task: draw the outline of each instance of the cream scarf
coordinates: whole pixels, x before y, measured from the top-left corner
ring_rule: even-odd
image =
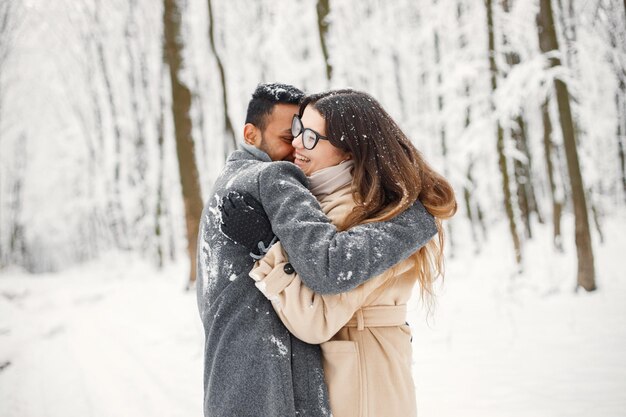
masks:
[[[310,190],[315,197],[320,200],[344,186],[352,181],[352,168],[355,163],[351,160],[343,161],[337,165],[325,168],[317,171],[308,177]]]

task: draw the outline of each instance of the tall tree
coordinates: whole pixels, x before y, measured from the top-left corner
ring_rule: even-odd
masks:
[[[623,118],[618,118],[616,135],[617,133],[618,153],[619,163],[621,175],[622,189],[625,201],[626,199],[626,126],[626,88],[622,82],[620,85],[620,91],[622,94],[616,92],[615,98],[616,106],[619,115],[621,113]]]
[[[532,157],[530,153],[526,131],[526,123],[522,114],[516,116],[510,131],[510,135],[514,142],[517,150],[524,158],[515,157],[513,163],[513,169],[517,192],[517,200],[525,230],[527,238],[532,238],[532,233],[531,212],[539,215],[534,192],[532,172]],[[541,216],[538,217],[541,222]]]
[[[577,285],[588,291],[592,291],[596,289],[593,251],[592,246],[585,192],[578,157],[574,125],[571,112],[569,92],[567,86],[562,80],[555,78],[553,83],[555,88],[564,149],[565,152],[575,218],[575,240],[577,248],[578,262]],[[537,18],[540,50],[545,54],[550,54],[549,65],[552,69],[561,65],[560,58],[554,53],[559,51],[558,42],[554,24],[552,5],[550,0],[540,0],[540,8]]]
[[[2,81],[3,70],[5,66],[12,48],[13,44],[16,25],[15,5],[16,3],[8,1],[1,1],[0,4],[0,117],[2,116],[3,94],[3,86]]]
[[[518,113],[514,118],[508,133],[509,133],[519,155],[523,155],[523,158],[517,157],[513,158],[513,170],[517,193],[517,201],[525,228],[527,238],[532,238],[532,234],[531,213],[535,213],[541,223],[543,221],[539,212],[534,189],[534,180],[532,174],[532,156],[529,149],[525,116],[524,112],[521,108]],[[503,33],[503,46],[506,51],[505,58],[508,72],[521,63],[520,56],[515,50],[506,33]],[[511,10],[511,0],[502,0],[502,8],[504,13],[510,16]]]
[[[557,190],[557,186],[555,176],[555,172],[554,161],[556,157],[556,153],[554,149],[554,144],[552,140],[552,125],[549,112],[549,102],[547,98],[542,104],[542,119],[544,131],[543,132],[543,144],[551,198],[552,204],[553,241],[554,247],[559,251],[563,250],[561,235],[561,217],[563,205],[563,192]]]
[[[151,192],[146,181],[148,167],[147,154],[145,109],[150,100],[150,98],[146,91],[148,84],[145,65],[145,50],[138,45],[138,0],[128,0],[128,12],[124,31],[126,52],[129,64],[126,76],[128,81],[132,118],[134,122],[134,130],[132,140],[134,144],[133,150],[134,154],[133,160],[134,164],[129,176],[131,186],[135,187],[133,195],[138,202],[139,208],[131,219],[132,223],[132,229],[136,237],[134,246],[139,248],[143,253],[148,245],[146,233],[146,228],[142,226],[148,212],[148,203]]]
[[[9,220],[9,233],[8,258],[12,261],[25,267],[31,271],[36,269],[32,262],[36,260],[29,256],[25,232],[25,223],[22,214],[24,203],[24,190],[25,174],[28,161],[27,152],[27,137],[23,132],[16,143],[15,152],[13,160],[13,171],[11,177],[12,182],[10,185],[10,199],[8,209],[10,213]]]
[[[96,52],[99,34],[96,22],[96,14],[91,10],[92,2],[66,0],[65,4],[68,10],[66,17],[77,34],[71,39],[78,43],[78,47],[74,52],[77,64],[74,68],[77,75],[81,75],[85,87],[77,89],[74,76],[64,89],[76,117],[81,123],[83,130],[82,138],[85,144],[87,160],[86,195],[92,211],[88,217],[89,241],[92,256],[97,255],[101,245],[108,247],[114,242],[119,248],[120,224],[116,219],[120,216],[117,210],[111,211],[113,197],[111,186],[111,176],[107,169],[106,135],[104,111],[101,95],[101,86],[97,68],[103,69]],[[105,193],[97,192],[103,188]]]
[[[626,0],[624,6],[623,13],[614,13],[620,7],[619,0],[599,2],[598,8],[602,9],[603,13],[597,13],[605,27],[610,49],[607,55],[617,79],[618,87],[615,93],[615,103],[617,116],[616,131],[619,170],[621,177],[621,182],[623,197],[626,201],[626,31],[623,30],[626,25]]]
[[[317,12],[318,33],[319,33],[320,42],[325,64],[327,81],[330,83],[332,76],[333,69],[330,61],[328,47],[328,28],[329,26],[328,17],[330,13],[330,9],[329,0],[318,0],[316,8]]]
[[[218,67],[218,71],[222,88],[222,98],[224,109],[224,123],[225,129],[224,148],[225,158],[229,155],[231,151],[235,150],[237,146],[234,130],[229,114],[229,109],[228,92],[224,67],[220,55],[217,50],[216,44],[215,21],[212,4],[212,0],[207,0],[209,25],[209,38],[211,49],[216,61]]]
[[[436,73],[437,102],[438,126],[441,148],[441,152],[443,160],[443,173],[445,177],[449,178],[450,173],[448,161],[449,157],[448,152],[448,146],[446,132],[446,124],[444,118],[444,88],[442,54],[442,49],[440,43],[440,37],[438,32],[435,28],[433,35],[434,48]],[[446,222],[446,229],[450,250],[450,256],[454,257],[455,248],[453,236],[452,225],[450,222]]]
[[[126,221],[124,209],[122,205],[121,185],[122,177],[122,131],[114,90],[112,70],[108,61],[105,49],[105,34],[104,25],[101,19],[102,8],[102,4],[101,0],[96,0],[94,8],[93,21],[96,32],[94,38],[97,57],[104,83],[107,102],[108,102],[114,138],[113,175],[112,183],[108,181],[109,202],[108,213],[117,246],[123,249],[129,249],[128,234],[128,227]]]
[[[159,81],[159,109],[156,122],[157,126],[158,156],[157,175],[157,194],[156,199],[154,231],[156,239],[156,248],[157,264],[159,268],[163,267],[164,261],[164,248],[163,227],[165,211],[164,202],[164,172],[165,168],[164,157],[165,116],[166,107],[164,93],[164,79],[166,76],[165,72],[166,68],[163,68],[160,74]],[[163,55],[163,60],[166,58]]]
[[[509,224],[509,230],[512,239],[516,261],[520,266],[522,262],[522,252],[521,243],[518,232],[511,189],[511,180],[509,175],[508,158],[505,151],[505,139],[504,130],[496,114],[497,150],[500,170],[502,177],[502,188],[504,200],[504,205]],[[496,61],[495,33],[492,0],[485,0],[487,19],[489,61],[490,75],[492,94],[496,94],[497,86],[498,69]],[[491,100],[492,111],[496,110],[493,98]]]
[[[481,249],[482,243],[487,237],[487,228],[485,224],[483,213],[480,204],[480,200],[476,198],[478,185],[474,177],[473,173],[475,165],[475,157],[469,154],[469,159],[465,173],[465,180],[463,186],[463,195],[465,206],[466,215],[470,224],[470,229],[475,248],[475,253],[479,253]],[[471,35],[467,28],[467,21],[471,16],[467,9],[467,4],[462,0],[457,0],[456,9],[456,18],[459,28],[456,46],[460,51],[467,51],[469,42]],[[462,80],[461,89],[463,95],[462,100],[464,110],[463,125],[463,129],[466,130],[470,128],[472,121],[472,83],[467,79]]]
[[[3,137],[2,124],[3,109],[4,99],[3,70],[12,46],[12,37],[13,27],[12,22],[14,21],[13,10],[15,3],[6,1],[0,2],[0,146],[2,146]],[[4,206],[5,202],[5,197],[3,193],[3,188],[4,172],[0,168],[0,247],[3,247],[0,251],[0,269],[8,260],[9,252],[3,248],[7,246],[5,243],[5,238],[3,232],[5,224],[4,215],[5,210]]]
[[[192,134],[192,121],[190,116],[191,102],[191,92],[181,78],[181,72],[183,68],[183,58],[184,40],[181,32],[182,18],[178,0],[164,0],[163,18],[165,59],[169,69],[172,94],[172,101],[171,106],[174,124],[178,165],[184,204],[188,245],[187,246],[190,263],[189,285],[196,281],[196,256],[198,231],[202,209],[202,202],[198,171],[195,156],[194,142]]]

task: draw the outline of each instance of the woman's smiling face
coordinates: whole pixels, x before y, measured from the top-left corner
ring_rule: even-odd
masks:
[[[294,158],[294,163],[308,176],[324,168],[337,165],[341,162],[349,158],[349,154],[332,145],[328,140],[320,139],[312,150],[304,148],[302,141],[302,133],[293,139],[292,145],[295,149]],[[314,108],[310,105],[307,105],[301,118],[304,129],[308,128],[313,130],[322,136],[326,136],[325,121],[321,114]]]

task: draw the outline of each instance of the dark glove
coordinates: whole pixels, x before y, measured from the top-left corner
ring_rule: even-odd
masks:
[[[253,197],[248,193],[240,193],[232,190],[229,194],[222,198],[221,204],[219,208],[222,214],[222,220],[221,229],[223,234],[236,243],[246,247],[254,259],[259,259],[263,257],[269,249],[277,240],[273,232],[268,218],[261,204]]]

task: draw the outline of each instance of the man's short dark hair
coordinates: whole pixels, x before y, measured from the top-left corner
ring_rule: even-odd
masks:
[[[299,105],[301,101],[304,97],[304,93],[299,89],[291,85],[278,83],[266,83],[258,85],[253,94],[248,106],[245,123],[251,123],[261,130],[265,129],[267,121],[267,116],[271,114],[276,104],[294,104]]]

